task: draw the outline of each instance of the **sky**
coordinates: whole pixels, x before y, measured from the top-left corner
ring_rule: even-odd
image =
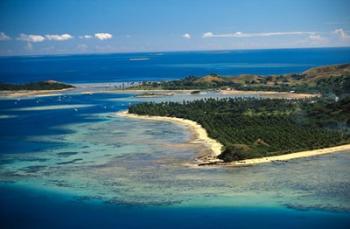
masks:
[[[0,55],[44,55],[98,53],[175,51],[244,49],[295,48],[312,47],[350,47],[350,1],[344,0],[204,0],[82,0],[0,0]]]

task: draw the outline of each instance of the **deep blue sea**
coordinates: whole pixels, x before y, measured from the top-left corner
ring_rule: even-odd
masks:
[[[309,68],[322,65],[346,63],[350,63],[350,48],[324,48],[320,49],[291,49],[257,50],[215,51],[148,53],[114,54],[96,55],[47,56],[27,57],[0,57],[0,81],[9,82],[26,82],[52,79],[71,83],[113,82],[130,81],[157,80],[164,80],[182,78],[188,75],[203,75],[211,73],[215,73],[227,75],[235,75],[249,73],[265,75],[270,74],[295,73],[301,72]]]
[[[293,160],[287,163],[276,163],[238,168],[192,168],[184,165],[196,157],[203,146],[199,143],[187,143],[191,133],[185,128],[171,123],[149,122],[119,117],[114,113],[126,109],[130,104],[152,100],[156,101],[194,99],[219,95],[207,93],[202,95],[182,95],[154,98],[137,98],[130,94],[106,93],[75,93],[67,91],[61,94],[44,97],[0,99],[0,228],[227,228],[350,228],[350,152]],[[176,79],[188,75],[202,75],[214,72],[229,75],[245,73],[266,74],[276,74],[302,71],[315,66],[350,62],[350,47],[329,49],[304,49],[192,52],[115,54],[103,55],[26,57],[0,57],[0,80],[6,82],[26,82],[51,79],[72,83],[117,82],[151,80]]]

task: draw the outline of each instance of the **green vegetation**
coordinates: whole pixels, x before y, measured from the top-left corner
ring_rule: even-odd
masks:
[[[349,96],[350,86],[350,64],[344,64],[342,65],[335,65],[322,67],[312,68],[300,74],[290,74],[280,75],[264,76],[244,74],[237,76],[220,76],[216,74],[211,74],[203,77],[189,76],[183,79],[179,80],[156,82],[143,82],[142,84],[132,87],[132,89],[142,89],[147,90],[160,89],[169,90],[192,89],[206,89],[225,89],[248,90],[275,91],[289,91],[313,93],[331,94],[338,95],[347,93]]]
[[[350,64],[344,64],[312,68],[300,74],[292,74],[265,76],[247,74],[233,77],[225,77],[214,74],[202,77],[190,76],[180,80],[157,82],[145,82],[132,88],[137,89],[155,89],[174,90],[187,89],[198,90],[192,93],[198,93],[201,89],[242,90],[287,91],[314,93],[322,93],[323,97],[319,99],[295,100],[265,99],[245,99],[241,98],[217,100],[213,99],[179,103],[166,102],[158,104],[154,103],[147,103],[134,105],[129,108],[129,112],[144,115],[153,115],[185,118],[198,122],[208,131],[209,136],[221,142],[225,147],[219,158],[228,161],[282,154],[304,150],[314,149],[338,145],[350,142]]]
[[[304,150],[314,149],[338,145],[350,142],[350,97],[345,97],[336,102],[324,99],[287,100],[277,99],[238,98],[222,99],[208,99],[179,103],[172,102],[154,103],[140,103],[129,107],[129,112],[141,115],[151,115],[175,117],[189,119],[200,123],[208,132],[209,136],[217,140],[223,144],[225,148],[219,158],[228,161],[284,154]]]
[[[58,90],[70,88],[74,88],[74,86],[55,81],[51,80],[47,81],[44,81],[31,83],[23,84],[16,84],[0,83],[0,90],[16,91],[21,90]]]

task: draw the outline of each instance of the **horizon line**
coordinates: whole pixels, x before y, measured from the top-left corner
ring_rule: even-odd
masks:
[[[241,51],[262,50],[280,50],[301,49],[326,49],[335,48],[333,49],[342,48],[350,48],[350,46],[325,46],[323,47],[297,47],[275,48],[249,48],[227,49],[214,49],[192,50],[171,50],[149,51],[135,51],[107,52],[101,53],[97,52],[93,53],[69,53],[63,54],[65,53],[59,54],[61,53],[53,54],[33,54],[11,55],[1,55],[0,53],[0,58],[22,57],[34,57],[67,56],[79,56],[100,55],[104,55],[125,54],[135,54],[162,53],[193,52],[205,52],[226,51]]]

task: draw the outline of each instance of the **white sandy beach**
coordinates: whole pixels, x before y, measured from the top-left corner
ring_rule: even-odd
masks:
[[[104,93],[127,94],[129,93],[137,95],[149,93],[152,93],[154,97],[159,96],[165,96],[181,94],[192,94],[190,93],[197,90],[164,90],[160,89],[152,90],[144,90],[126,89],[124,90],[116,89],[109,84],[102,84],[102,86],[98,83],[92,83],[90,84],[74,84],[75,88],[69,88],[57,90],[31,90],[9,91],[0,91],[0,98],[7,99],[11,99],[29,97],[36,97],[57,96],[61,95],[66,92],[73,92],[77,94],[87,94]],[[220,90],[216,93],[227,95],[231,95],[236,96],[243,95],[241,96],[251,95],[269,98],[295,99],[299,99],[315,97],[321,96],[318,94],[296,93],[288,92],[262,91],[255,91],[227,90]],[[201,91],[205,92],[206,90]]]
[[[302,93],[287,92],[267,91],[253,91],[233,90],[218,90],[217,92],[221,94],[228,95],[232,95],[236,96],[241,95],[243,96],[248,95],[253,95],[263,97],[277,98],[286,99],[302,99],[307,98],[318,97],[322,96],[320,94]],[[185,94],[189,94],[194,91],[196,91],[195,89],[191,90],[163,90],[159,89],[153,90],[140,90],[130,89],[126,89],[122,91],[120,90],[118,91],[116,90],[113,92],[128,93],[140,94],[145,93],[153,93],[157,94],[157,93],[161,94],[164,93]],[[204,92],[207,90],[201,90],[200,91]]]
[[[254,95],[263,97],[280,98],[286,99],[284,98],[291,99],[299,99],[316,97],[320,97],[322,95],[318,94],[301,93],[287,92],[267,91],[252,91],[232,90],[221,90],[220,93],[227,95]]]
[[[299,152],[275,156],[266,157],[251,159],[249,159],[227,163],[222,162],[221,160],[216,157],[222,152],[223,146],[221,143],[209,137],[206,130],[199,124],[191,120],[184,119],[180,118],[171,117],[155,116],[145,116],[141,115],[131,114],[126,111],[122,111],[117,113],[119,116],[138,119],[158,121],[166,121],[175,123],[180,124],[186,126],[196,134],[195,142],[201,142],[208,146],[211,151],[209,155],[202,156],[197,159],[195,165],[211,165],[236,166],[246,166],[259,164],[273,162],[283,161],[287,161],[293,159],[309,157],[322,155],[327,154],[343,152],[350,152],[350,144],[343,145],[332,147],[320,149],[303,151]]]
[[[347,145],[342,145],[338,146],[319,149],[314,150],[310,150],[293,153],[275,156],[258,158],[254,159],[248,159],[229,163],[225,163],[225,165],[230,166],[239,166],[252,165],[265,163],[283,161],[287,161],[292,159],[303,158],[307,157],[318,156],[326,154],[345,152],[350,152],[350,144],[345,144]]]
[[[55,96],[62,95],[61,92],[64,92],[69,91],[75,89],[73,88],[65,88],[67,89],[51,90],[28,90],[10,91],[0,91],[0,98],[13,98],[32,97],[38,97]]]

